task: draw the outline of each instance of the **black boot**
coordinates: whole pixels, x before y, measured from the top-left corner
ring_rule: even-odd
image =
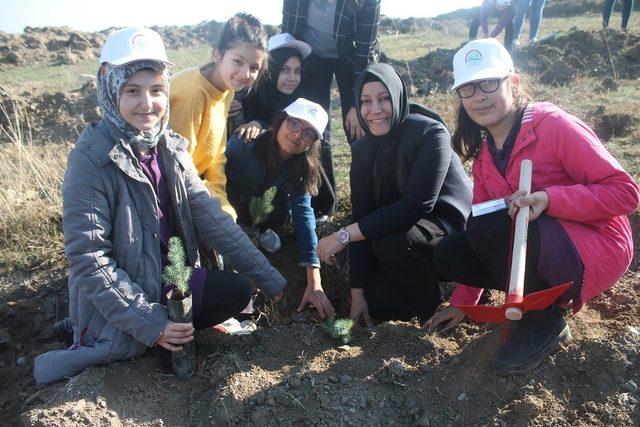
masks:
[[[54,336],[58,339],[59,342],[64,343],[69,348],[73,343],[73,330],[71,324],[70,319],[67,317],[55,323],[52,328]]]
[[[560,349],[560,345],[570,340],[571,336],[569,328],[563,316],[559,311],[558,306],[554,304],[543,310],[526,312],[520,321],[509,322],[506,339],[496,354],[493,365],[494,369],[501,375],[524,373],[536,367],[548,356]]]

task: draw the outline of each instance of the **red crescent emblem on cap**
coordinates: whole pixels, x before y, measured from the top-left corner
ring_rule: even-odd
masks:
[[[143,46],[147,44],[146,37],[144,34],[136,34],[131,40],[132,45],[134,46],[139,45]]]

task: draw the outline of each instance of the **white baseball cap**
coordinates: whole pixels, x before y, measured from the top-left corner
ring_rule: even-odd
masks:
[[[169,65],[173,65],[168,59],[166,54],[165,47],[160,35],[156,32],[150,29],[143,27],[130,27],[111,32],[102,49],[99,61],[101,65],[104,61],[117,66],[140,60],[153,60],[162,62]]]
[[[269,39],[268,44],[268,51],[272,51],[278,49],[287,47],[295,49],[299,51],[302,55],[303,59],[306,59],[309,55],[311,53],[312,49],[310,45],[303,41],[298,40],[292,35],[288,33],[281,33],[273,36]]]
[[[322,135],[328,122],[328,116],[325,110],[318,104],[303,98],[298,98],[283,110],[290,116],[308,122],[317,131],[320,138],[322,138]]]
[[[494,38],[472,40],[465,45],[454,55],[453,62],[454,85],[451,90],[455,90],[461,86],[470,82],[488,79],[503,78],[515,72],[514,64],[510,55],[503,45]]]

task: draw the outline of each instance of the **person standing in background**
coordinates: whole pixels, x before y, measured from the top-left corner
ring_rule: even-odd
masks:
[[[626,32],[628,24],[634,4],[634,0],[623,0],[622,20],[621,27],[622,31]],[[603,7],[603,28],[608,28],[609,20],[615,4],[616,0],[605,0]]]
[[[514,9],[510,0],[484,0],[482,5],[479,11],[470,24],[469,29],[469,41],[478,38],[478,30],[482,26],[482,38],[497,37],[504,28],[505,33],[504,38],[504,43],[508,50],[510,49],[513,37],[513,21]],[[488,26],[488,20],[492,15],[497,15],[499,19],[491,33],[489,33]]]
[[[524,20],[530,5],[531,7],[531,11],[529,15],[530,25],[529,39],[528,43],[531,44],[536,42],[538,33],[542,19],[543,11],[546,0],[516,0],[516,6],[515,15],[513,19],[513,40],[510,47],[514,50],[520,49],[520,43],[519,41]]]
[[[296,39],[305,41],[312,47],[312,53],[305,63],[299,95],[319,104],[330,113],[330,91],[334,74],[339,88],[344,129],[349,143],[363,135],[354,106],[353,88],[355,80],[370,63],[377,62],[378,50],[378,30],[380,18],[380,0],[283,0],[283,13],[282,32],[292,34]],[[331,215],[335,212],[337,201],[335,193],[335,181],[330,141],[330,124],[323,135],[321,147],[322,164],[326,175],[319,193],[312,202],[316,216]]]

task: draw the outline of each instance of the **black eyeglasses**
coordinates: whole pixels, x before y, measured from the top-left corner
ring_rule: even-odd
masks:
[[[297,119],[291,117],[287,117],[286,120],[288,129],[293,132],[301,132],[300,138],[306,143],[310,143],[320,138],[318,134],[314,129],[308,127],[304,127],[301,121]]]
[[[484,93],[492,93],[498,90],[503,80],[504,80],[510,76],[499,79],[489,79],[476,82],[472,82],[464,85],[456,89],[456,91],[460,98],[469,98],[474,96],[477,87]]]

